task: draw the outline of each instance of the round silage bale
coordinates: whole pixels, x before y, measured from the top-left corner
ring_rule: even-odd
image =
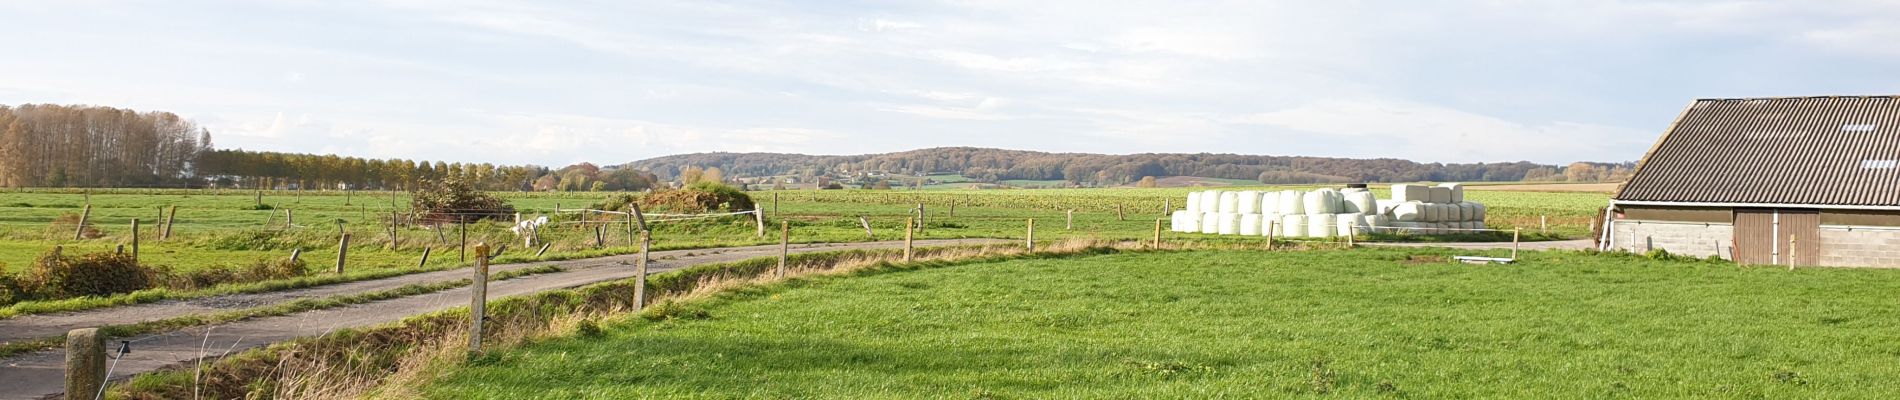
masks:
[[[1222,191],[1216,190],[1202,191],[1202,193],[1199,204],[1200,204],[1199,212],[1203,213],[1218,212],[1219,208],[1219,201]]]
[[[1191,213],[1198,213],[1200,210],[1200,204],[1201,192],[1190,192],[1186,203],[1185,204],[1185,210]]]
[[[1284,217],[1284,214],[1274,213],[1262,214],[1260,232],[1263,235],[1280,235],[1281,233],[1279,229],[1280,223]]]
[[[1217,233],[1221,235],[1234,235],[1238,233],[1240,214],[1232,213],[1219,213],[1219,224]]]
[[[1288,190],[1280,192],[1280,206],[1278,212],[1285,214],[1305,214],[1303,197],[1305,193],[1292,190]]]
[[[1344,206],[1343,213],[1349,213],[1366,215],[1379,213],[1376,196],[1368,191],[1355,191],[1342,193],[1344,200],[1342,204]]]
[[[1486,218],[1486,206],[1481,203],[1471,202],[1474,209],[1474,215],[1473,220],[1478,221],[1484,221]]]
[[[1302,207],[1304,212],[1309,215],[1333,214],[1338,213],[1337,193],[1328,189],[1322,189],[1305,193],[1302,197]]]
[[[1238,202],[1236,212],[1242,214],[1255,214],[1260,213],[1259,203],[1260,197],[1258,191],[1242,191],[1237,193],[1237,200]]]
[[[1236,213],[1238,209],[1238,192],[1222,192],[1218,199],[1218,205],[1217,212],[1226,213]]]
[[[1219,225],[1219,213],[1213,212],[1205,212],[1201,214],[1200,233],[1207,234],[1214,234],[1218,233]]]
[[[1410,201],[1400,203],[1394,206],[1391,214],[1395,221],[1406,222],[1414,222],[1421,221],[1424,217],[1424,204],[1419,202]]]
[[[1262,215],[1258,214],[1249,213],[1240,215],[1238,234],[1245,236],[1260,236],[1261,221]]]
[[[1185,232],[1184,228],[1188,225],[1185,221],[1185,217],[1188,213],[1188,211],[1182,210],[1172,211],[1171,215],[1170,231],[1175,232]]]
[[[1307,237],[1323,238],[1336,236],[1336,230],[1337,214],[1310,214],[1307,223]]]
[[[1262,214],[1271,214],[1282,213],[1279,208],[1280,206],[1279,202],[1280,192],[1276,191],[1266,191],[1261,194],[1260,206]]]
[[[1337,214],[1336,229],[1338,236],[1353,236],[1365,232],[1367,226],[1366,215],[1362,214]]]
[[[1280,226],[1281,231],[1280,234],[1284,237],[1303,237],[1307,236],[1307,229],[1306,224],[1308,217],[1303,214],[1286,214],[1282,219]]]

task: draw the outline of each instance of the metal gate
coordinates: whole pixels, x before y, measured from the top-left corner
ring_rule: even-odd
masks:
[[[1756,265],[1817,265],[1819,258],[1819,211],[1814,209],[1769,209],[1737,208],[1733,210],[1734,222],[1734,257],[1738,263]]]

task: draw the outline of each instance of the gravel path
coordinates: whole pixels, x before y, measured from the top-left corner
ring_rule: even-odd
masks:
[[[132,352],[119,360],[111,375],[115,380],[221,353],[245,350],[300,337],[321,335],[340,329],[366,327],[469,304],[468,286],[437,292],[280,316],[259,318],[205,327],[196,327],[129,338],[109,338],[108,349],[116,349],[118,340],[133,340]],[[0,340],[6,341],[56,336],[76,328],[134,323],[269,305],[305,299],[387,290],[404,286],[466,279],[471,272],[466,268],[266,293],[230,295],[65,313],[24,316],[0,321]],[[587,259],[491,266],[491,273],[548,265],[559,265],[563,271],[492,282],[488,287],[490,299],[573,287],[631,277],[636,254]],[[0,399],[29,399],[46,397],[63,391],[63,348],[0,358]],[[649,273],[658,273],[702,264],[728,262],[777,255],[777,245],[652,252]],[[799,253],[840,250],[901,248],[902,242],[885,242],[793,245],[790,252]],[[1007,241],[987,239],[917,240],[918,247],[1002,243]]]

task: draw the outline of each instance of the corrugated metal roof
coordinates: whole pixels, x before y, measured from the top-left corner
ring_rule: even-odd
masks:
[[[1683,112],[1639,164],[1633,177],[1619,189],[1616,200],[1639,201],[1834,205],[1843,206],[1900,206],[1900,168],[1888,167],[1900,158],[1900,97],[1891,96],[1698,99]]]

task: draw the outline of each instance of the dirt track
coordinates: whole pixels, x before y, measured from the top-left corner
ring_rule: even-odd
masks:
[[[133,340],[132,352],[119,360],[111,375],[117,379],[230,351],[239,351],[301,337],[322,335],[339,329],[364,327],[396,321],[407,317],[469,304],[469,288],[463,287],[444,291],[274,317],[252,319],[206,327],[196,327],[129,338],[110,338],[108,348],[115,348],[118,340]],[[76,328],[132,323],[269,305],[299,300],[386,290],[408,285],[450,281],[468,278],[469,268],[449,270],[268,293],[230,295],[183,301],[167,302],[57,314],[25,316],[0,321],[0,340],[16,340],[55,336]],[[632,276],[636,254],[587,259],[492,266],[491,273],[547,265],[560,265],[562,271],[493,282],[488,287],[490,299],[573,287]],[[63,391],[63,348],[0,358],[0,399],[25,399],[40,398]],[[653,252],[649,272],[658,273],[701,264],[726,262],[777,255],[777,245]],[[899,248],[903,242],[873,242],[863,243],[792,245],[791,253],[841,250]],[[991,239],[918,240],[919,247],[1011,242]]]

